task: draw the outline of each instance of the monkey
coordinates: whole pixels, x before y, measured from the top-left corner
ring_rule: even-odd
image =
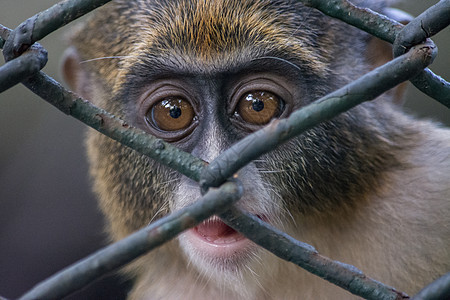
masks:
[[[143,130],[209,162],[236,142],[274,120],[282,118],[346,84],[391,58],[390,50],[368,34],[293,0],[178,0],[168,1],[146,0],[115,0],[99,9],[87,20],[73,30],[63,64],[64,79],[80,95]],[[450,269],[450,130],[430,121],[416,119],[404,112],[399,104],[400,93],[394,89],[311,129],[252,162],[237,173],[245,191],[236,206],[258,217],[301,241],[311,244],[323,255],[357,267],[370,277],[412,295]],[[264,250],[214,216],[130,264],[122,271],[135,281],[128,299],[352,299],[353,295]],[[88,134],[86,142],[93,184],[112,241],[117,241],[163,216],[188,206],[201,198],[200,188],[194,181],[92,130]],[[390,5],[388,1],[354,0],[354,4],[382,12]]]

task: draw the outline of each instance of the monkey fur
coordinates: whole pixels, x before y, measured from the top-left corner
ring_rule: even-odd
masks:
[[[209,162],[235,142],[262,126],[246,124],[234,111],[231,102],[235,91],[253,84],[252,89],[268,89],[283,99],[281,118],[357,78],[375,66],[373,38],[363,32],[294,1],[204,0],[116,0],[99,9],[74,31],[63,68],[66,80],[74,90],[97,105]],[[369,276],[411,295],[450,269],[450,131],[429,121],[417,120],[405,114],[396,102],[398,93],[390,91],[306,132],[251,163],[237,174],[244,185],[244,195],[237,205],[250,213],[264,216],[268,222],[300,240],[312,245],[323,255],[356,266]],[[217,254],[196,246],[184,232],[179,237],[138,259],[124,269],[135,282],[129,299],[351,299],[352,295],[251,243],[233,253]],[[90,131],[86,140],[93,184],[112,240],[118,240],[164,215],[193,203],[201,196],[197,184],[174,171],[94,131]],[[151,129],[144,116],[153,92],[161,88],[167,94],[174,90],[194,106],[194,128],[182,134]],[[357,0],[355,4],[383,12],[389,2]]]

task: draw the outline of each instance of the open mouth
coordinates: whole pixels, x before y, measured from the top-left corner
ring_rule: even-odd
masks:
[[[252,242],[235,230],[227,225],[217,217],[214,216],[204,221],[195,227],[184,233],[189,242],[196,250],[205,254],[211,257],[220,257],[225,258],[238,255],[247,251]]]
[[[215,245],[225,245],[235,243],[245,238],[244,236],[232,228],[227,225],[217,217],[213,217],[206,220],[198,225],[193,229],[198,236],[203,239],[208,243]]]

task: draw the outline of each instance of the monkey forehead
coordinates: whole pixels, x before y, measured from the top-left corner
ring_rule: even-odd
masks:
[[[317,44],[317,34],[307,22],[307,16],[312,19],[310,9],[306,14],[298,11],[306,8],[301,6],[277,1],[277,7],[270,1],[201,0],[199,1],[171,1],[165,2],[137,1],[137,8],[133,15],[135,21],[129,23],[138,37],[133,44],[132,56],[126,61],[127,66],[139,63],[144,57],[157,58],[186,66],[191,69],[197,66],[213,70],[222,69],[236,63],[256,57],[274,53],[284,54],[285,58],[293,57],[297,61],[317,74],[325,73],[327,66],[323,54]]]
[[[326,19],[320,12],[304,6],[296,1],[261,1],[239,0],[202,0],[192,1],[182,0],[162,1],[140,0],[131,1],[117,0],[106,5],[97,11],[88,22],[73,32],[72,44],[78,49],[82,59],[90,61],[86,66],[99,73],[106,80],[116,86],[120,85],[134,65],[146,63],[150,66],[157,60],[161,63],[180,66],[193,71],[199,69],[206,71],[217,70],[240,64],[244,61],[267,55],[277,56],[295,63],[317,75],[325,74],[332,58],[336,32],[342,31],[339,27],[328,24],[331,19]]]

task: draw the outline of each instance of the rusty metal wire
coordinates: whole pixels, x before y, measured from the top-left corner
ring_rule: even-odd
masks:
[[[218,214],[230,225],[258,244],[282,258],[290,261],[340,286],[357,295],[370,299],[404,299],[408,296],[370,278],[355,268],[320,256],[313,247],[295,240],[267,224],[232,207],[231,203],[237,200],[242,192],[238,185],[227,181],[237,170],[253,159],[313,126],[365,101],[373,99],[385,91],[403,81],[413,78],[432,62],[436,49],[433,43],[429,42],[412,47],[406,54],[367,74],[360,79],[293,113],[289,118],[271,123],[265,128],[250,135],[226,151],[208,166],[203,161],[133,127],[66,90],[50,77],[39,71],[44,63],[42,50],[38,49],[37,54],[31,45],[51,32],[108,1],[66,0],[27,20],[11,33],[7,28],[0,26],[0,48],[4,47],[4,53],[7,63],[0,68],[0,92],[21,81],[31,90],[65,113],[71,115],[97,130],[201,183],[203,191],[209,191],[194,206],[172,214],[141,230],[124,240],[107,247],[53,276],[24,295],[21,299],[57,299],[65,296],[87,284],[97,277],[115,269],[172,238],[185,229],[195,225],[213,214]],[[408,47],[416,45],[417,39],[408,37],[397,38],[403,27],[394,21],[370,11],[357,9],[344,0],[334,1],[304,0],[305,4],[315,7],[330,15],[341,19],[388,41]],[[440,291],[448,287],[448,276],[417,295],[418,299],[433,299],[427,296],[439,286]],[[439,9],[433,8],[429,13],[422,14],[419,22],[427,22],[434,18],[444,18]],[[27,59],[38,62],[19,72],[14,64]],[[431,28],[426,32],[435,33],[449,24],[446,20],[444,25],[440,22],[429,22]],[[4,74],[15,74],[16,78],[12,82]],[[287,252],[275,246],[285,242]],[[443,88],[446,97],[450,92],[444,81]],[[446,10],[450,2],[446,0],[440,3]],[[411,29],[417,31],[417,25],[412,24]],[[236,150],[243,155],[236,158]],[[329,10],[332,5],[336,11]],[[264,148],[257,142],[263,142]]]
[[[21,82],[25,78],[27,78],[35,74],[45,66],[47,62],[47,51],[43,47],[36,43],[37,44],[32,45],[29,49],[16,59],[7,62],[7,63],[0,67],[0,93],[8,89]]]
[[[449,272],[436,280],[424,288],[415,295],[411,300],[438,300],[447,299],[450,294],[450,272]]]
[[[101,6],[110,1],[111,0],[93,0],[89,1],[85,0],[64,0],[54,5],[48,9],[33,16],[22,23],[11,33],[11,37],[8,38],[4,46],[4,52],[5,60],[8,61],[20,55],[30,47],[31,45],[40,40],[52,32],[58,29],[98,7]]]
[[[450,24],[450,0],[443,0],[430,8],[423,13],[416,19],[409,23],[406,27],[399,23],[384,16],[370,10],[357,7],[346,0],[332,0],[328,1],[316,0],[299,0],[305,4],[318,9],[328,15],[340,19],[345,22],[363,30],[377,37],[390,43],[394,43],[394,50],[397,55],[405,52],[412,46],[424,41]],[[446,81],[426,68],[416,77],[411,78],[410,81],[420,90],[449,108],[450,108],[450,83]],[[399,50],[401,44],[404,50]]]

